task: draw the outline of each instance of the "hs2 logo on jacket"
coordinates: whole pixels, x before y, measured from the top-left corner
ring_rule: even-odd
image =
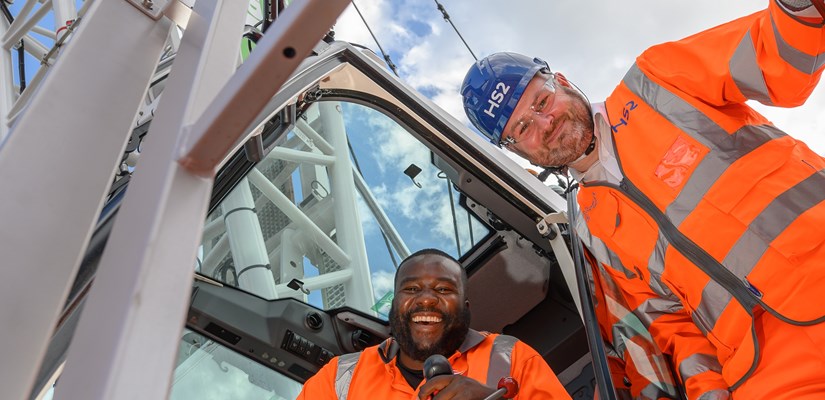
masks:
[[[611,126],[612,132],[617,133],[620,127],[627,125],[629,124],[631,111],[635,109],[637,105],[634,101],[630,100],[632,101],[627,102],[624,107],[622,111],[622,115],[617,124]]]

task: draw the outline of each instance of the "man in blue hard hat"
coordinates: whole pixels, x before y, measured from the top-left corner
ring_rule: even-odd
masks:
[[[538,58],[531,58],[515,53],[496,53],[481,60],[471,68],[462,86],[465,110],[472,123],[493,143],[506,148],[540,166],[585,166],[595,155],[586,160],[592,152],[595,141],[594,126],[591,106],[581,92],[574,90],[561,72],[552,73],[547,63]],[[518,109],[517,115],[530,114],[523,118],[519,118],[508,125],[511,116]],[[526,92],[530,101],[519,102]]]
[[[495,53],[472,65],[461,88],[466,114],[479,131],[494,144],[511,150],[537,165],[568,170],[582,184],[576,198],[583,217],[575,229],[594,257],[616,285],[661,350],[670,357],[689,399],[820,399],[825,393],[825,306],[821,299],[825,276],[825,159],[777,128],[745,103],[750,99],[774,106],[792,107],[804,103],[817,84],[825,66],[825,4],[817,0],[769,0],[769,8],[681,40],[654,46],[642,53],[611,95],[602,103],[590,104],[568,79],[541,60],[512,53]]]

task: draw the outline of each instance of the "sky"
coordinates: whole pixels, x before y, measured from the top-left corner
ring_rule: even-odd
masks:
[[[593,102],[603,101],[620,81],[637,56],[649,46],[678,39],[765,8],[768,0],[724,1],[715,0],[671,1],[636,0],[584,2],[577,0],[542,1],[538,0],[440,0],[453,22],[476,56],[481,57],[500,51],[513,51],[546,59],[554,70],[562,72],[582,89]],[[381,45],[397,66],[402,80],[428,97],[459,120],[469,123],[461,107],[458,89],[473,58],[449,23],[444,20],[434,0],[354,0]],[[791,110],[752,104],[756,109],[784,131],[805,142],[820,155],[825,153],[825,89],[820,85],[804,105]],[[362,44],[380,54],[374,40],[351,5],[341,16],[335,26],[336,39]]]

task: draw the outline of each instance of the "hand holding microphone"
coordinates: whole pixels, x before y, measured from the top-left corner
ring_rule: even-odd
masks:
[[[424,365],[424,377],[428,380],[436,376],[447,375],[452,375],[453,372],[448,360],[442,354],[434,354],[426,359]]]
[[[497,390],[490,394],[490,388],[471,378],[461,375],[455,375],[448,361],[444,356],[438,354],[428,357],[424,364],[424,374],[426,381],[419,391],[419,399],[429,399],[436,395],[440,398],[460,400],[458,399],[476,399],[492,400],[502,398],[509,399],[515,397],[518,392],[518,384],[515,379],[508,377],[503,378],[499,381]]]

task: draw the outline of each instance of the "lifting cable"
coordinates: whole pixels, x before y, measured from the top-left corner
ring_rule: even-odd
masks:
[[[449,22],[472,56],[477,62],[478,59],[456,27],[451,20],[446,10],[442,4],[438,0],[434,0],[436,4],[439,11],[441,11],[443,17],[445,21]]]
[[[392,71],[396,77],[399,77],[395,64],[392,61],[389,55],[385,53],[377,38],[373,33],[369,25],[360,11],[356,4],[354,0],[350,0],[353,6],[359,15],[370,34],[373,38],[375,42],[383,56],[388,66]]]

